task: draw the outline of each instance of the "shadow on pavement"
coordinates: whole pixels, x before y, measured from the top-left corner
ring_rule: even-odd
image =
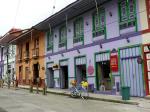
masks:
[[[0,107],[0,112],[9,112],[7,111]]]

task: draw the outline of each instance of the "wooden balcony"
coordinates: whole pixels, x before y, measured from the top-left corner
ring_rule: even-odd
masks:
[[[34,58],[38,58],[39,56],[39,48],[35,48],[33,49],[32,50],[32,57]]]
[[[24,59],[25,61],[29,60],[30,56],[29,58],[29,51],[25,51],[24,54]]]

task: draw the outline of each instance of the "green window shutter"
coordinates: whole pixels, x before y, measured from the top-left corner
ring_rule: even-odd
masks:
[[[93,37],[97,37],[103,35],[105,35],[106,31],[105,33],[106,28],[105,30],[106,24],[105,11],[105,9],[104,8],[100,8],[97,13],[97,10],[93,15]]]
[[[74,38],[73,43],[81,42],[83,40],[82,37],[83,39],[84,29],[84,25],[83,18],[78,18],[74,23]]]
[[[100,28],[102,28],[102,30],[105,26],[105,10],[103,9],[100,10],[99,20]]]
[[[60,32],[59,41],[59,47],[64,47],[66,45],[67,37],[67,31],[66,26],[64,26],[60,28]]]
[[[128,15],[127,8],[128,5],[126,0],[121,0],[119,5],[120,13],[120,22],[126,21],[128,19]]]
[[[51,34],[49,30],[47,33],[47,49],[48,51],[53,49],[53,33],[51,31]]]
[[[135,0],[128,0],[128,9],[129,19],[134,19],[135,17],[135,11],[136,13],[135,8],[135,2],[136,4]]]
[[[120,24],[120,29],[124,29],[129,27],[136,26],[137,29],[136,18],[136,1],[134,0],[120,0],[119,5],[119,10]]]

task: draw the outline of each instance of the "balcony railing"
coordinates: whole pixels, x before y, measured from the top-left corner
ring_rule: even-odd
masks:
[[[39,48],[35,48],[33,49],[32,50],[32,57],[34,58],[38,58],[39,56]]]
[[[24,60],[28,60],[29,58],[29,51],[25,51],[24,54]]]
[[[67,46],[66,45],[66,39],[63,39],[63,41],[62,39],[60,43],[59,41],[59,48]]]

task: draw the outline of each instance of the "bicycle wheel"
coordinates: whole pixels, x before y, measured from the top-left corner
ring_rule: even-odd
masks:
[[[83,88],[80,90],[81,96],[82,97],[85,99],[88,99],[89,98],[89,94],[87,89],[86,88]]]

